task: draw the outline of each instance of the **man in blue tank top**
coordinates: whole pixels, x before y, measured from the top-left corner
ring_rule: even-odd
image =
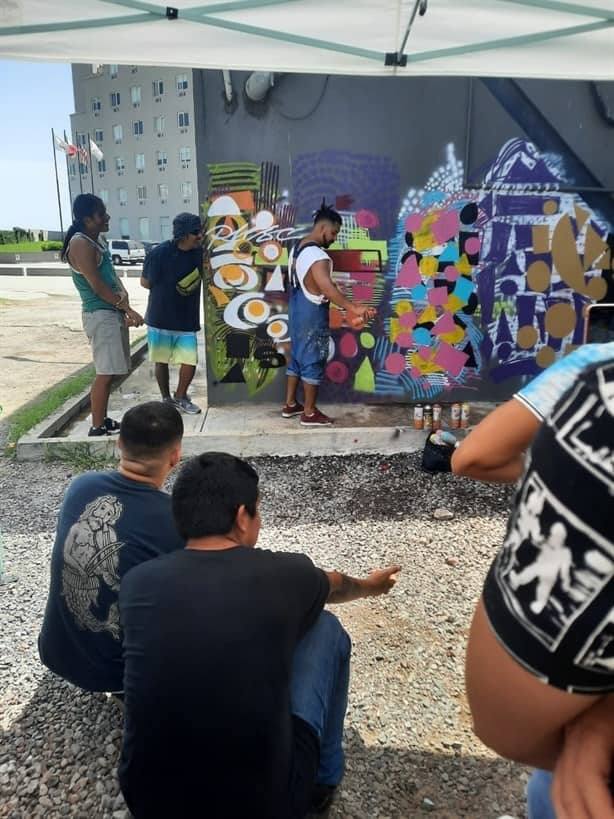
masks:
[[[130,367],[130,350],[128,332],[130,326],[139,327],[143,322],[142,316],[130,308],[128,294],[115,273],[107,246],[100,239],[100,235],[108,231],[110,218],[103,201],[93,194],[82,194],[76,197],[73,207],[74,220],[66,235],[61,255],[62,260],[70,265],[73,281],[81,298],[83,327],[91,344],[96,375],[91,390],[91,404],[92,424],[88,436],[105,436],[119,431],[120,424],[106,415],[113,377],[128,374]]]

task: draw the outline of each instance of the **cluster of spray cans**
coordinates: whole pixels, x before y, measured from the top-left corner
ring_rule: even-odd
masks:
[[[414,407],[413,421],[414,429],[435,430],[441,429],[442,425],[442,405],[435,403],[434,405],[417,403]],[[468,428],[470,421],[470,405],[467,403],[460,404],[455,402],[451,407],[450,414],[450,428]]]

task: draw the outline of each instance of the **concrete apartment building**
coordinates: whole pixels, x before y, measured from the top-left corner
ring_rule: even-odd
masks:
[[[79,64],[72,66],[75,113],[71,115],[72,143],[87,148],[89,135],[102,151],[105,157],[99,161],[92,155],[92,166],[69,159],[68,168],[71,202],[81,192],[93,192],[103,199],[111,216],[109,238],[125,238],[158,241],[170,238],[173,217],[182,210],[198,213],[203,197],[197,168],[204,168],[204,157],[199,155],[199,145],[202,141],[204,122],[203,72],[182,68]]]

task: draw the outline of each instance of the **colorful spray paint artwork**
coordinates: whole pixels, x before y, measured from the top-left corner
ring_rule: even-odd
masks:
[[[607,288],[602,271],[610,264],[606,225],[575,194],[557,193],[556,188],[563,177],[554,159],[541,156],[532,144],[515,138],[504,145],[485,178],[485,183],[502,189],[489,191],[480,198],[479,207],[484,216],[481,261],[478,282],[478,296],[485,335],[482,352],[489,365],[489,378],[498,383],[509,378],[535,375],[582,342],[584,325],[583,310],[586,304],[603,298]],[[553,190],[535,193],[535,186],[551,186]]]
[[[606,287],[602,272],[609,262],[606,227],[577,196],[534,188],[559,184],[562,177],[553,159],[541,157],[530,143],[513,139],[504,146],[484,177],[489,190],[463,191],[463,168],[449,144],[444,164],[434,170],[422,189],[410,189],[401,202],[399,172],[390,160],[340,152],[304,155],[293,162],[294,188],[301,192],[294,205],[278,192],[279,169],[275,164],[227,163],[211,166],[207,221],[209,263],[206,310],[209,368],[214,384],[245,384],[249,396],[258,394],[279,377],[280,391],[290,343],[286,283],[289,248],[310,230],[310,211],[325,196],[339,209],[344,221],[337,243],[331,250],[337,284],[349,298],[377,307],[379,317],[360,331],[348,326],[342,311],[330,306],[331,340],[322,393],[336,400],[416,400],[427,397],[453,401],[455,390],[476,390],[476,397],[488,396],[488,384],[513,379],[515,384],[537,373],[582,341],[584,304],[602,298]]]

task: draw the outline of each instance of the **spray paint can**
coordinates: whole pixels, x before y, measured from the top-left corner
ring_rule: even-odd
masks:
[[[459,428],[461,423],[461,405],[458,403],[454,403],[451,408],[450,423],[451,428]]]
[[[463,403],[461,409],[461,415],[460,424],[461,428],[468,428],[470,423],[470,407],[469,403]]]
[[[415,429],[423,429],[424,423],[424,409],[422,404],[418,403],[414,408],[413,419],[413,424]]]
[[[428,404],[424,407],[424,430],[431,430],[433,427],[433,410],[432,405]]]
[[[437,403],[433,405],[433,429],[437,430],[441,429],[442,413],[442,409],[441,405]]]

